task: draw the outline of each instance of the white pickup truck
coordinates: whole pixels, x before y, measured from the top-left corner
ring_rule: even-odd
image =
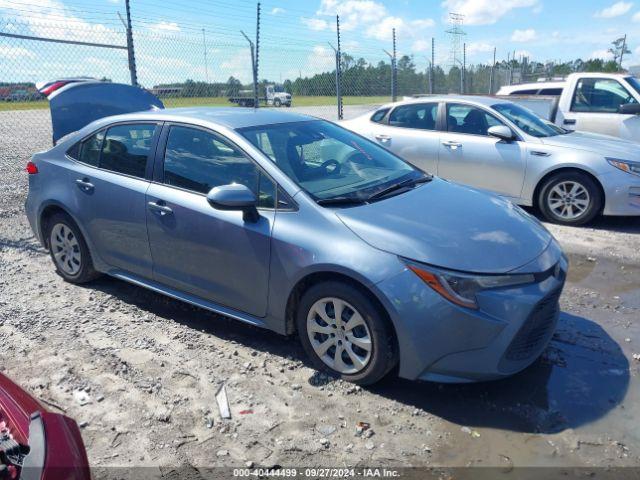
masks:
[[[575,73],[568,76],[566,80],[561,82],[540,82],[502,87],[497,93],[498,96],[508,96],[509,100],[528,108],[540,116],[568,130],[586,131],[614,136],[633,141],[640,142],[640,79],[627,74],[583,73]]]

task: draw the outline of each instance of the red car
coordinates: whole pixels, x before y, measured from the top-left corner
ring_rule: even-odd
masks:
[[[63,415],[51,412],[25,391],[5,376],[0,373],[0,479],[58,480],[90,480],[90,472],[86,453],[78,426],[75,421]]]

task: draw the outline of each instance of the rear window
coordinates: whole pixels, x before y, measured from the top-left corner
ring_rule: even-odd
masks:
[[[377,111],[372,115],[371,120],[373,122],[378,123],[382,123],[382,122],[389,110],[389,108],[384,108],[386,109],[381,109]]]
[[[545,89],[541,89],[540,91],[540,95],[559,96],[562,94],[562,88],[547,88]]]
[[[108,170],[141,178],[145,177],[146,163],[151,149],[153,137],[156,128],[155,124],[133,124],[128,125],[119,125],[109,128],[104,139],[104,144],[98,167]]]
[[[538,89],[525,89],[523,90],[516,90],[511,92],[510,95],[535,95],[538,93]]]
[[[104,131],[99,131],[86,139],[73,145],[67,152],[68,156],[76,160],[89,165],[97,167],[99,162],[100,154],[104,137]]]

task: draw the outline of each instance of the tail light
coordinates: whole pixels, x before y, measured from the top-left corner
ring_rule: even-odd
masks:
[[[38,169],[35,163],[31,161],[29,161],[26,166],[26,169],[27,173],[31,175],[36,174],[38,173]]]

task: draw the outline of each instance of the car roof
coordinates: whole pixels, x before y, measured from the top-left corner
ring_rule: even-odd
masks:
[[[489,96],[467,95],[426,95],[412,98],[407,98],[401,101],[387,104],[379,108],[392,108],[401,105],[417,103],[434,102],[450,102],[473,103],[487,106],[491,106],[497,103],[503,102],[503,100],[499,98]]]
[[[172,121],[200,124],[213,124],[233,129],[272,124],[316,120],[317,118],[307,115],[275,109],[263,108],[258,109],[237,107],[183,107],[179,108],[157,109],[109,117],[109,122],[120,121],[143,121],[147,120]]]

